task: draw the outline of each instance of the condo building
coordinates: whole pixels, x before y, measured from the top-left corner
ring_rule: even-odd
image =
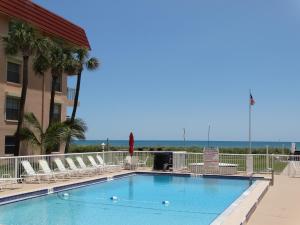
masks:
[[[69,45],[79,46],[83,47],[90,48],[89,43],[84,30],[78,26],[55,14],[29,0],[0,0],[0,156],[13,155],[15,150],[15,139],[14,135],[17,128],[19,108],[19,104],[22,86],[22,54],[15,56],[6,55],[5,50],[5,46],[1,38],[7,36],[10,28],[10,24],[12,20],[17,20],[26,22],[35,28],[40,34],[62,40]],[[51,73],[47,72],[42,76],[35,73],[32,67],[32,56],[29,65],[28,87],[25,108],[25,112],[33,112],[40,122],[43,128],[46,129],[49,122],[49,114],[51,87]],[[67,116],[67,107],[72,107],[75,89],[68,88],[67,79],[67,75],[63,74],[59,79],[55,87],[56,87],[54,116],[56,121],[64,121]],[[38,154],[38,152],[26,143],[22,143],[20,150],[21,155]],[[60,146],[56,151],[63,151],[64,146]]]

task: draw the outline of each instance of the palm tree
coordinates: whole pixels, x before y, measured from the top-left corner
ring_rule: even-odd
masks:
[[[85,139],[85,133],[87,129],[85,123],[79,119],[74,121],[71,127],[67,122],[52,122],[44,132],[41,125],[33,113],[27,113],[24,117],[26,124],[26,126],[22,128],[20,133],[22,140],[28,141],[32,145],[38,147],[40,150],[40,154],[50,154],[52,149],[59,145],[67,140],[70,135],[73,138],[81,139]]]
[[[19,109],[18,122],[17,129],[15,134],[16,140],[16,146],[14,154],[16,156],[20,154],[19,147],[20,149],[20,130],[22,126],[23,122],[24,112],[27,92],[28,82],[28,64],[30,56],[33,54],[36,44],[36,34],[34,28],[25,23],[15,21],[11,23],[10,30],[7,37],[2,37],[5,44],[5,50],[6,54],[11,55],[15,55],[21,52],[23,59],[23,69],[22,67],[23,72],[22,85],[21,96],[19,105]]]
[[[65,56],[64,49],[59,43],[51,41],[53,42],[50,42],[48,55],[49,57],[48,61],[49,63],[49,68],[51,71],[52,80],[51,87],[51,96],[50,100],[49,117],[49,125],[53,122],[54,112],[54,102],[56,87],[56,85],[60,76],[62,76],[63,72],[64,72]]]
[[[42,37],[37,39],[37,45],[35,57],[33,61],[33,69],[37,75],[43,76],[42,77],[43,80],[42,85],[43,85],[42,90],[42,114],[41,123],[43,129],[44,127],[44,107],[45,83],[45,73],[49,68],[49,63],[50,53],[49,51],[51,43],[50,39]]]
[[[34,61],[34,69],[36,73],[43,74],[50,69],[52,78],[51,85],[51,93],[49,113],[49,126],[53,122],[54,108],[55,88],[59,78],[63,73],[65,71],[65,67],[67,62],[69,52],[64,49],[60,43],[53,41],[49,39],[43,39],[39,42],[40,44],[39,49]]]
[[[72,113],[70,120],[70,123],[73,123],[75,119],[77,110],[79,97],[81,81],[82,72],[85,68],[90,71],[96,70],[99,66],[100,64],[98,59],[94,57],[89,58],[88,49],[84,48],[77,48],[79,49],[75,49],[74,54],[73,62],[69,63],[70,68],[71,72],[72,70],[76,71],[77,75],[76,91],[75,92],[74,103]],[[67,153],[69,148],[70,138],[69,138],[66,144],[65,151]]]

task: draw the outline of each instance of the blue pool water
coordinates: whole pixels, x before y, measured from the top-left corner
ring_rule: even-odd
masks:
[[[172,176],[162,175],[134,175],[128,177],[84,187],[46,196],[23,201],[6,205],[0,206],[0,224],[7,225],[208,225],[248,188],[249,183],[247,180],[229,179],[222,179],[195,177]],[[115,195],[119,200],[113,202],[110,198]],[[169,204],[162,204],[163,201],[169,201]],[[63,194],[67,192],[69,195],[68,197]]]

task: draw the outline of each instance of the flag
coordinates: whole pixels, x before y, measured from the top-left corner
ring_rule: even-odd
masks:
[[[251,93],[250,94],[250,105],[254,105],[255,103],[255,101]]]

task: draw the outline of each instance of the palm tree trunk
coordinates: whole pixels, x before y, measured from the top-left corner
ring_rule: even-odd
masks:
[[[52,73],[52,78],[51,93],[50,103],[49,116],[49,125],[53,122],[54,112],[54,106],[55,90],[55,86],[57,82],[58,77],[57,75],[53,75]]]
[[[16,141],[16,146],[14,154],[16,156],[20,155],[20,132],[23,122],[24,115],[25,109],[25,105],[27,92],[28,82],[28,66],[29,56],[23,56],[23,73],[22,86],[20,103],[19,108],[18,122],[16,134],[15,133]]]
[[[81,80],[81,75],[82,71],[79,71],[78,75],[77,76],[76,90],[75,94],[74,103],[73,109],[71,117],[71,122],[74,122],[74,118],[75,120],[78,104],[80,90]]]
[[[75,94],[74,103],[71,117],[70,122],[72,124],[74,122],[76,115],[78,104],[80,89],[81,82],[81,78],[82,70],[80,70],[77,75],[76,91]],[[69,137],[66,142],[65,151],[65,153],[68,153],[69,149],[70,141],[70,137]]]

